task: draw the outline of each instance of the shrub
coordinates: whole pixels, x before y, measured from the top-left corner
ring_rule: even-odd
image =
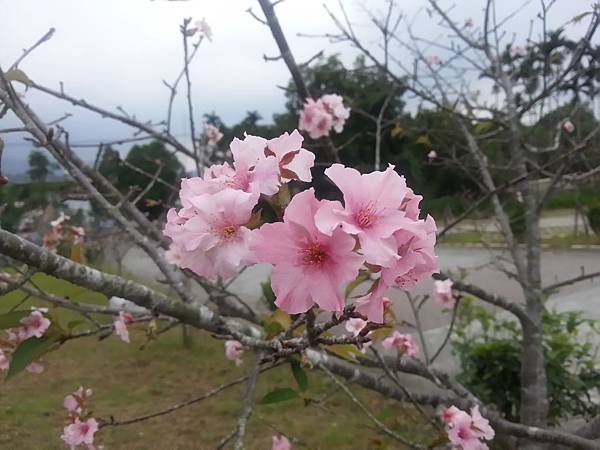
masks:
[[[589,224],[592,229],[596,234],[600,235],[600,205],[596,205],[589,208],[588,207],[587,216]]]
[[[517,321],[496,318],[483,307],[472,304],[468,298],[462,303],[453,340],[454,350],[462,364],[462,372],[457,378],[484,402],[494,404],[508,420],[519,420],[520,396],[520,380],[522,340],[521,331]],[[595,351],[591,343],[581,337],[588,327],[598,334],[600,330],[598,322],[582,318],[579,312],[547,312],[543,319],[545,352],[550,406],[549,419],[552,424],[556,424],[562,418],[574,416],[592,417],[600,413],[600,405],[594,402],[592,392],[600,392],[600,370],[595,360]]]

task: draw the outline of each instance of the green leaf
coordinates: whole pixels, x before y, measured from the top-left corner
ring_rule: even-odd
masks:
[[[29,77],[22,70],[18,69],[13,69],[8,72],[5,75],[8,81],[18,81],[30,87],[33,83]]]
[[[20,310],[16,311],[12,311],[2,315],[0,315],[0,329],[6,329],[18,327],[22,325],[20,321],[25,317],[29,316],[32,310]]]
[[[270,315],[265,318],[264,323],[264,328],[268,335],[272,337],[281,332],[287,329],[291,324],[291,319],[290,315],[281,310],[277,310]]]
[[[489,121],[479,122],[475,127],[475,131],[479,134],[484,133],[492,129],[493,125],[493,123]]]
[[[399,138],[404,133],[404,129],[400,126],[397,123],[394,128],[391,130],[390,134],[392,138]]]
[[[337,344],[326,347],[327,351],[328,351],[342,358],[353,362],[357,362],[359,357],[364,357],[364,354],[353,345],[349,344]]]
[[[81,324],[85,323],[85,321],[83,320],[71,320],[73,321],[69,321],[66,326],[69,331],[71,331]]]
[[[261,286],[262,294],[269,304],[271,304],[275,302],[276,298],[271,286],[271,281],[269,278],[266,282],[261,282]]]
[[[298,393],[294,390],[290,388],[277,388],[270,392],[265,395],[259,403],[262,404],[271,404],[290,400],[295,399],[299,397]]]
[[[423,136],[419,136],[416,141],[416,144],[427,145],[431,145],[430,141],[427,135],[421,135]]]
[[[297,383],[300,390],[305,391],[308,387],[308,378],[306,373],[298,361],[292,359],[291,363],[291,367],[292,373]]]
[[[8,380],[26,368],[31,363],[37,360],[45,354],[55,349],[58,345],[60,341],[60,337],[56,336],[42,336],[41,338],[31,337],[20,344],[13,353],[6,378]]]

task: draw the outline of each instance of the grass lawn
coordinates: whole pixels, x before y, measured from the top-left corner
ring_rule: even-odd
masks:
[[[69,341],[60,350],[44,356],[46,370],[41,376],[22,372],[9,381],[0,381],[0,449],[52,450],[66,448],[59,439],[66,414],[62,405],[63,397],[81,385],[94,389],[90,404],[96,417],[108,419],[111,415],[120,420],[163,409],[201,394],[221,384],[245,375],[253,359],[251,354],[245,355],[244,365],[239,368],[224,358],[223,342],[213,339],[209,334],[193,330],[191,348],[182,346],[181,329],[177,327],[140,349],[145,340],[144,330],[132,331],[132,344],[125,344],[113,335],[101,341],[94,337]],[[308,369],[309,386],[302,398],[271,405],[257,405],[249,425],[247,442],[250,449],[271,449],[270,437],[276,433],[271,425],[303,442],[294,448],[327,449],[397,449],[402,447],[379,434],[358,408],[323,374]],[[243,384],[229,389],[212,398],[167,415],[132,425],[104,428],[97,435],[97,441],[108,449],[146,450],[213,449],[234,427],[244,389]],[[388,426],[414,441],[431,442],[438,436],[417,417],[412,409],[353,386],[353,391]],[[33,280],[46,290],[82,302],[106,303],[103,296],[38,273]],[[297,388],[289,364],[264,373],[258,383],[258,398],[278,387]],[[0,298],[0,313],[6,312],[23,298],[23,292],[13,292]],[[66,322],[76,317],[76,313],[61,310],[60,320]],[[41,300],[29,299],[18,308],[44,304]],[[85,330],[85,323],[76,330]]]
[[[465,231],[462,232],[446,234],[439,242],[443,244],[463,245],[474,244],[480,244],[483,242],[490,245],[504,245],[504,238],[498,233],[484,233],[477,231]],[[542,243],[545,247],[561,249],[562,248],[569,248],[572,246],[583,246],[600,245],[600,236],[592,233],[587,236],[583,234],[573,234],[566,233],[549,236],[542,236]]]

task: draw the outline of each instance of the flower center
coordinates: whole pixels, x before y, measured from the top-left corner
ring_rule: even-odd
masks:
[[[236,173],[236,174],[228,178],[225,184],[228,187],[239,190],[246,191],[249,187],[249,182],[250,182],[248,174]]]
[[[231,225],[230,225],[223,227],[221,230],[221,235],[223,239],[229,239],[233,237],[236,232],[236,228]]]
[[[466,428],[463,427],[459,429],[457,434],[459,438],[464,440],[469,439],[470,435],[469,430]]]
[[[326,261],[328,256],[326,250],[319,244],[313,244],[308,247],[302,250],[302,259],[305,264],[310,265],[321,265]]]
[[[365,205],[361,207],[359,211],[356,213],[354,217],[358,225],[363,228],[367,228],[373,224],[377,218],[375,206],[373,202],[370,202]]]

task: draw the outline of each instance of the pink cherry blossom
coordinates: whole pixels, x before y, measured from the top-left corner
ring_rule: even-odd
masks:
[[[489,421],[483,417],[480,413],[478,405],[475,405],[471,410],[472,425],[475,429],[479,431],[482,438],[486,440],[490,440],[494,438],[495,432],[491,426],[489,425]]]
[[[398,257],[394,264],[383,268],[381,274],[381,279],[388,286],[394,286],[404,290],[413,288],[423,280],[438,271],[437,258],[434,252],[437,228],[432,217],[428,216],[425,220],[407,222],[402,229],[394,233],[395,244]]]
[[[329,135],[332,128],[338,133],[342,132],[346,121],[350,115],[350,109],[344,106],[342,97],[336,94],[324,95],[316,101],[310,98],[306,100],[302,112],[300,113],[299,128],[309,133],[309,136],[313,139]]]
[[[438,55],[434,54],[434,55],[429,56],[427,60],[430,65],[438,65],[442,64],[442,60],[441,59]]]
[[[413,190],[408,186],[406,193],[402,201],[401,210],[405,212],[406,217],[415,221],[419,220],[420,212],[420,203],[422,200],[424,198],[420,195],[415,194]]]
[[[24,332],[24,336],[25,336],[23,340],[33,336],[38,338],[42,337],[51,324],[50,320],[45,317],[40,310],[33,310],[28,317],[24,318],[20,321],[23,325]]]
[[[73,447],[80,445],[92,445],[94,440],[94,435],[99,429],[98,423],[95,418],[90,418],[83,422],[77,417],[74,422],[66,426],[63,431],[61,438],[65,443]]]
[[[288,439],[284,436],[273,436],[272,439],[272,449],[270,450],[292,450],[292,448],[291,444]]]
[[[223,135],[219,129],[215,126],[211,124],[206,124],[204,128],[204,133],[206,137],[207,141],[208,144],[213,146],[215,145],[222,139]]]
[[[575,125],[568,119],[563,123],[563,129],[569,134],[573,133],[575,129]]]
[[[133,317],[129,312],[120,311],[119,314],[118,319],[114,321],[113,326],[114,326],[115,334],[117,334],[123,342],[130,343],[130,339],[129,332],[127,326],[135,321]]]
[[[393,348],[397,349],[399,353],[407,355],[411,357],[417,357],[419,353],[419,349],[418,346],[411,335],[407,334],[402,334],[395,330],[392,335],[384,339],[382,342],[383,347],[387,349],[391,349]]]
[[[368,324],[366,321],[360,318],[350,318],[345,324],[345,329],[349,332],[355,337],[359,336],[364,327]],[[359,348],[362,353],[366,353],[366,350],[371,346],[373,342],[369,341],[359,345]],[[370,332],[365,335],[369,336],[373,333]]]
[[[448,437],[454,448],[464,450],[479,450],[488,449],[488,445],[481,441],[494,439],[495,433],[490,425],[488,420],[480,415],[479,408],[476,404],[471,410],[471,415],[453,406],[448,407],[442,411],[442,419],[446,425]]]
[[[354,279],[364,259],[354,252],[355,240],[341,229],[332,230],[329,234],[321,233],[315,223],[315,214],[322,208],[332,208],[341,209],[340,203],[316,199],[312,188],[294,196],[285,211],[283,222],[264,225],[253,233],[251,248],[254,252],[258,262],[270,263],[274,266],[272,274],[272,286],[277,298],[276,305],[286,312],[293,314],[305,312],[316,303],[323,309],[329,311],[342,311],[345,302],[341,292],[341,285]]]
[[[196,30],[203,36],[207,38],[210,42],[212,39],[213,34],[212,29],[206,21],[204,17],[203,19],[195,21],[194,25]]]
[[[8,358],[7,357],[6,353],[1,349],[0,350],[0,370],[8,370],[10,363]]]
[[[376,281],[371,291],[367,294],[357,299],[355,303],[357,311],[367,317],[370,322],[379,323],[384,323],[384,315],[385,307],[391,303],[389,299],[384,295],[388,287],[381,279]]]
[[[243,141],[235,137],[230,146],[234,161],[234,165],[235,171],[227,177],[226,186],[248,192],[269,195],[274,195],[279,189],[280,184],[279,173],[279,161],[273,156],[265,156],[265,149],[267,140],[261,137],[247,135]]]
[[[367,323],[365,320],[358,318],[351,318],[345,323],[345,327],[346,331],[350,332],[353,336],[358,336],[363,328],[365,327]]]
[[[472,428],[472,423],[471,416],[463,411],[458,410],[453,419],[452,427],[448,429],[448,438],[453,445],[463,450],[478,450],[487,449],[488,447],[480,441],[480,437],[478,432]]]
[[[393,236],[397,258],[391,265],[382,268],[380,278],[376,280],[369,293],[356,301],[357,310],[368,317],[369,321],[383,324],[385,300],[390,301],[384,297],[389,287],[394,287],[406,290],[414,287],[422,281],[438,271],[437,258],[434,252],[434,248],[436,237],[436,227],[433,219],[429,216],[424,220],[406,221],[404,228],[395,232]],[[406,206],[417,208],[411,215],[419,216],[418,201],[411,200]]]
[[[40,362],[39,361],[35,361],[26,366],[25,370],[30,373],[37,374],[38,374],[42,373],[45,369],[44,365]]]
[[[324,172],[338,187],[342,192],[344,200],[344,208],[338,207],[329,207],[323,208],[317,212],[316,219],[317,226],[321,232],[329,235],[340,226],[347,233],[356,235],[360,241],[361,251],[369,263],[385,266],[393,264],[398,258],[392,234],[403,227],[406,223],[405,214],[400,208],[407,191],[405,180],[394,170],[394,166],[390,165],[385,171],[378,171],[362,175],[355,169],[345,167],[340,164],[334,164]]]
[[[282,181],[287,181],[291,179],[296,179],[307,182],[312,181],[311,169],[314,165],[315,154],[301,147],[304,137],[295,129],[291,134],[285,133],[277,138],[271,139],[267,142],[265,153],[273,155],[278,160]]]
[[[235,362],[236,366],[240,366],[243,362],[241,358],[244,352],[243,345],[239,341],[235,340],[227,340],[225,343],[225,352],[226,358],[230,360]]]
[[[191,206],[188,212],[192,213],[188,219],[182,221],[180,215],[170,213],[164,230],[165,234],[173,239],[183,252],[181,256],[181,268],[188,268],[200,276],[211,277],[219,276],[226,277],[232,276],[245,264],[251,261],[251,256],[249,250],[250,230],[243,226],[250,220],[252,210],[258,199],[258,195],[228,188],[213,194],[205,194],[188,197]]]
[[[444,409],[443,409],[441,414],[442,418],[442,419],[447,425],[451,426],[453,425],[454,417],[455,417],[457,413],[461,411],[455,406],[453,405],[449,407]]]
[[[520,45],[513,45],[510,50],[513,57],[514,56],[519,56],[524,54],[525,52],[525,47]]]
[[[343,104],[343,99],[340,95],[332,94],[327,95],[323,95],[320,100],[325,109],[333,118],[332,123],[334,130],[338,133],[342,133],[345,122],[350,116],[350,108],[346,108]]]
[[[452,288],[453,282],[450,278],[445,280],[437,280],[434,282],[435,292],[435,298],[440,305],[444,306],[453,306],[454,302],[454,298]]]
[[[324,108],[322,102],[308,98],[305,103],[303,109],[300,114],[299,125],[299,129],[307,132],[312,139],[316,139],[328,135],[333,125],[333,117]]]
[[[79,413],[81,408],[80,407],[80,402],[76,399],[74,395],[70,394],[68,394],[64,399],[63,404],[64,408],[68,411],[72,413]]]

